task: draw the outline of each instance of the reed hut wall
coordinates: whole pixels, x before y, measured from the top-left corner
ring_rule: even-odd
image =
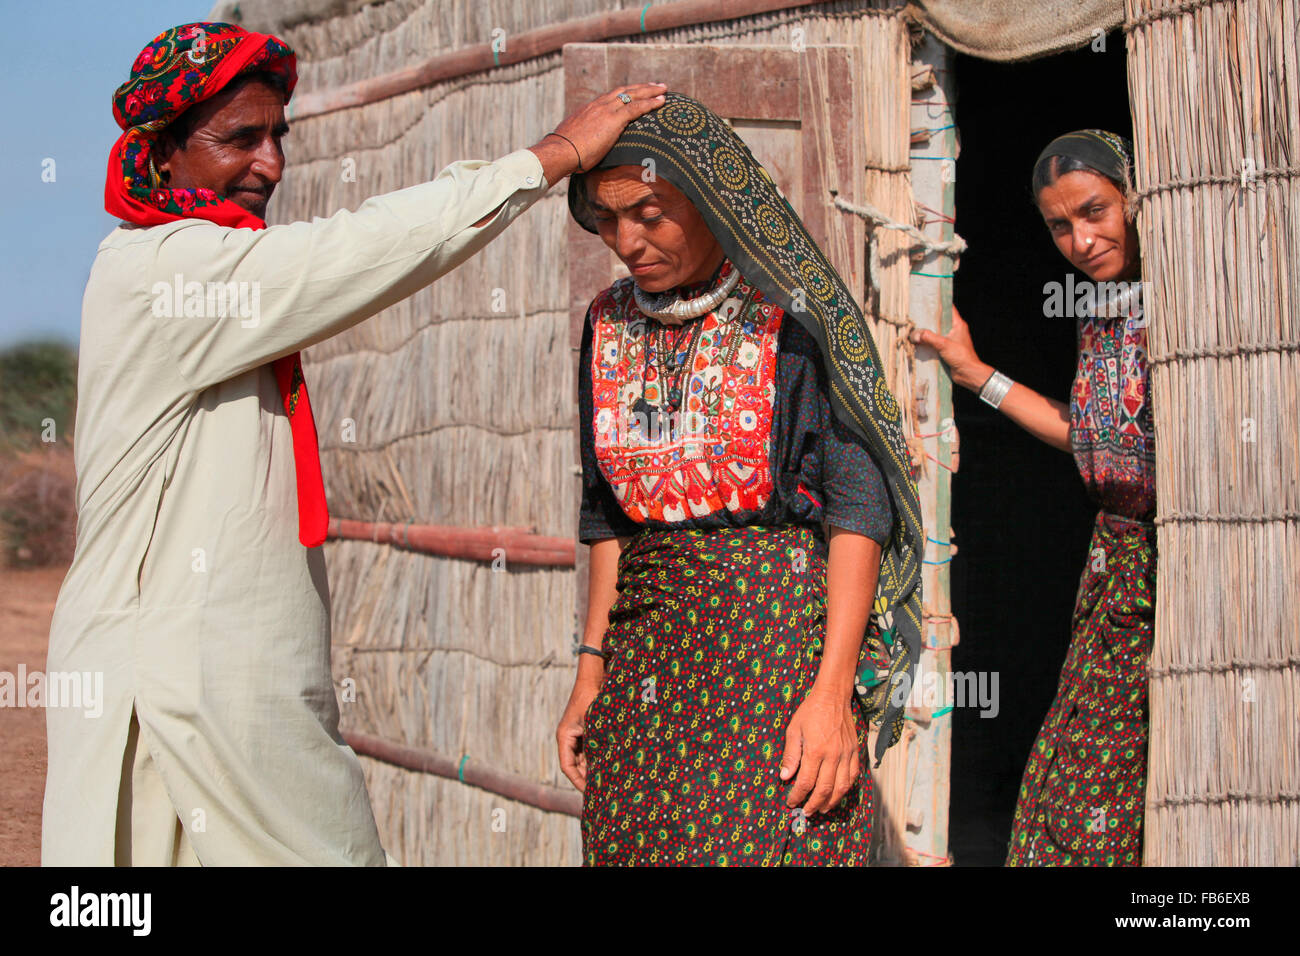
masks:
[[[1155,865],[1298,865],[1300,859],[1300,462],[1300,20],[1298,0],[1189,4],[1168,0],[1128,0],[1126,13],[1144,277],[1151,283],[1149,345],[1155,411],[1159,563],[1151,686],[1145,863]]]
[[[569,326],[565,189],[560,185],[471,261],[405,301],[305,353],[331,513],[344,518],[470,526],[528,526],[545,535],[575,536],[575,385]],[[575,572],[567,568],[494,567],[350,539],[325,544],[333,607],[333,667],[341,698],[343,728],[455,757],[568,790],[555,756],[554,729],[569,695],[576,667]],[[361,106],[294,119],[286,150],[289,165],[271,210],[272,222],[294,221],[358,207],[367,197],[425,182],[453,160],[497,157],[540,140],[563,116],[563,74],[560,52],[456,78]],[[359,3],[335,2],[268,5],[221,3],[211,17],[280,33],[299,53],[299,96],[413,66],[435,56],[524,31],[610,10],[611,0]],[[580,861],[579,821],[444,778],[361,757],[384,844],[402,864],[574,864]],[[622,39],[679,43],[850,44],[860,41],[870,21],[897,16],[899,4],[838,1]],[[906,155],[905,139],[900,156],[880,156],[878,176],[898,176]],[[878,303],[891,318],[907,314],[905,296]],[[906,258],[884,247],[885,266],[907,271]],[[897,329],[882,329],[881,351],[892,355]]]

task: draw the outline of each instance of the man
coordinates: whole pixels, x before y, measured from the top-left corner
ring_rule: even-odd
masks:
[[[60,592],[50,633],[49,672],[103,675],[102,717],[59,706],[47,709],[49,756],[41,854],[44,865],[385,864],[358,759],[341,739],[329,660],[329,596],[321,551],[327,520],[315,430],[297,351],[358,323],[420,289],[480,250],[557,181],[610,148],[627,122],[663,103],[662,86],[636,85],[599,97],[538,143],[492,162],[456,162],[428,183],[378,197],[329,218],[266,228],[262,216],[283,169],[284,108],[297,80],[294,53],[278,39],[218,22],[168,29],[142,51],[113,105],[123,133],[110,156],[105,207],[125,221],[100,245],[83,301],[76,439],[78,538],[74,561]]]

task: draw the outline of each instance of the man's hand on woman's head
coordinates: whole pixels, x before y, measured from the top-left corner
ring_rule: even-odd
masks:
[[[574,172],[590,170],[611,149],[629,123],[663,104],[666,85],[659,83],[647,83],[619,87],[593,100],[562,121],[551,134],[530,148],[539,157],[548,184],[552,185]]]

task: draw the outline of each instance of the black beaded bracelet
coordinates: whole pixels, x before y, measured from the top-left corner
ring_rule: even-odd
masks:
[[[591,654],[599,657],[603,660],[607,661],[607,657],[606,653],[599,649],[585,644],[579,646],[578,653],[580,655],[584,653]]]

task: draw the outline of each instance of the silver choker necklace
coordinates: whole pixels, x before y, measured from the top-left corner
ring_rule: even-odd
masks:
[[[1110,283],[1095,283],[1096,291],[1096,300],[1093,312],[1094,316],[1100,318],[1136,317],[1141,318],[1143,314],[1143,284],[1141,280],[1132,280]]]
[[[685,320],[698,317],[714,311],[726,298],[739,282],[740,272],[732,266],[729,274],[717,288],[690,299],[683,299],[674,291],[659,293],[647,293],[634,283],[633,289],[636,305],[646,316],[656,319],[667,325],[682,325]],[[729,265],[724,259],[724,265]]]

